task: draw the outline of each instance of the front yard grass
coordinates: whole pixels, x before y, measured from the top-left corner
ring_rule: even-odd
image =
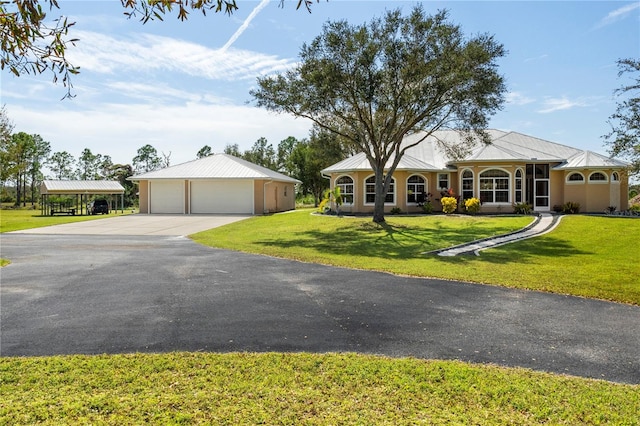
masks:
[[[112,211],[107,215],[61,215],[51,216],[41,215],[40,210],[28,209],[0,209],[0,233],[29,229],[62,224],[79,222],[106,218],[116,216],[131,214],[131,209],[125,209],[123,213],[117,211]]]
[[[555,231],[545,235],[484,251],[478,256],[440,257],[426,252],[489,236],[505,233],[524,227],[532,221],[531,217],[444,216],[440,215],[411,217],[387,216],[387,224],[375,225],[370,218],[335,217],[311,215],[309,210],[253,218],[190,236],[196,241],[210,246],[330,265],[381,271],[404,275],[460,280],[589,297],[640,305],[640,284],[638,280],[640,220],[619,217],[565,216]]]
[[[194,353],[172,353],[99,356],[61,356],[41,358],[0,358],[0,424],[114,424],[308,424],[325,425],[348,424],[522,424],[637,424],[640,410],[640,386],[554,375],[522,369],[475,365],[454,361],[427,361],[408,358],[400,359],[351,354],[232,353],[228,354]]]

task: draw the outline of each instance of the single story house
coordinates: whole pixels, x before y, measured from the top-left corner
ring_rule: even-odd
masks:
[[[295,184],[300,181],[228,154],[215,154],[200,159],[130,177],[129,179],[139,183],[139,197],[140,213],[163,214],[263,214],[291,210],[295,208]]]
[[[393,174],[393,182],[386,197],[385,211],[398,208],[405,212],[419,212],[423,201],[430,200],[435,211],[441,211],[440,198],[448,192],[459,198],[459,207],[465,199],[474,197],[480,199],[482,212],[512,212],[514,204],[527,203],[536,211],[549,211],[568,202],[580,203],[581,212],[602,212],[611,205],[619,211],[628,209],[628,186],[627,163],[598,154],[515,132],[488,130],[492,143],[486,144],[479,142],[465,155],[458,159],[452,159],[446,154],[441,142],[449,144],[462,141],[459,131],[441,129],[414,147],[408,149]],[[329,179],[331,188],[340,187],[343,200],[342,211],[357,213],[373,213],[375,197],[375,177],[364,153],[359,153],[322,170],[323,175]],[[409,145],[425,136],[423,132],[405,137],[404,146]]]

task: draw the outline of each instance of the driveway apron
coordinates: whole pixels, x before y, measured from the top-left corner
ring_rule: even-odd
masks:
[[[640,307],[567,296],[448,281],[402,277],[381,273],[351,270],[209,248],[183,237],[2,234],[0,256],[13,262],[1,270],[0,307],[0,356],[186,351],[264,351],[355,352],[402,357],[449,359],[514,366],[629,383],[640,383]]]

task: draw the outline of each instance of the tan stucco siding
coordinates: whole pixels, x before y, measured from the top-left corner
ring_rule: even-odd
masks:
[[[139,191],[138,189],[139,197],[139,213],[149,213],[149,194],[148,190],[149,186],[149,182],[147,180],[139,181]]]
[[[265,180],[254,180],[254,214],[260,214],[264,213],[264,188]]]
[[[566,188],[565,182],[566,174],[564,171],[550,170],[550,174],[549,189],[550,192],[549,207],[552,210],[554,206],[563,204],[566,197],[565,187]]]

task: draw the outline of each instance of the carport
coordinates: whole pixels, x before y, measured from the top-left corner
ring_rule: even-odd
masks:
[[[87,212],[85,207],[91,196],[99,195],[105,197],[109,203],[110,210],[118,210],[118,199],[120,199],[120,210],[123,211],[124,203],[124,188],[119,182],[115,181],[97,180],[93,181],[87,180],[78,181],[66,180],[44,180],[40,186],[41,202],[41,215],[68,214],[75,215],[76,213],[83,214]],[[72,197],[72,202],[58,202],[51,198],[60,196]]]

